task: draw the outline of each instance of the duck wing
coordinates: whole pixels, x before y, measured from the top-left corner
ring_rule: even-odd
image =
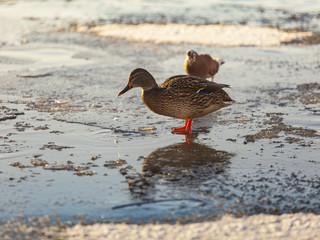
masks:
[[[171,86],[173,83],[174,85],[174,82],[181,78],[184,78],[188,76],[189,75],[175,75],[177,76],[173,76],[165,80],[160,86],[162,88],[167,88]]]
[[[178,76],[173,76],[164,81],[160,86],[161,88],[172,89],[176,90],[177,91],[181,91],[194,92],[202,94],[211,94],[216,92],[226,87],[230,87],[229,85],[225,84],[221,84],[214,82],[212,82],[202,78],[188,75],[176,75]]]

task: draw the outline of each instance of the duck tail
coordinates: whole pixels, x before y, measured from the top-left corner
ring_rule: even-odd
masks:
[[[224,104],[228,105],[239,104],[243,104],[241,103],[236,101],[232,99],[230,100],[232,101],[224,101]]]

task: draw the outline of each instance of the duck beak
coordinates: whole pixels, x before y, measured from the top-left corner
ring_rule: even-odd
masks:
[[[132,87],[128,87],[130,86],[128,84],[118,95],[118,97],[130,90]]]

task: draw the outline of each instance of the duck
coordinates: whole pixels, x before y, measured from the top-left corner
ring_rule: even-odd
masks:
[[[199,54],[194,50],[188,50],[186,54],[184,65],[185,72],[189,75],[191,75],[200,77],[205,78],[211,78],[211,81],[215,80],[214,79],[214,75],[218,72],[221,65],[225,63],[225,61],[221,58],[213,58],[208,54]]]
[[[119,92],[118,97],[122,95],[133,88],[140,87],[142,90],[142,99],[145,105],[154,113],[166,116],[185,120],[185,125],[181,127],[173,127],[172,133],[177,133],[186,134],[192,132],[191,125],[194,118],[201,117],[225,107],[229,106],[235,102],[223,89],[231,86],[225,84],[221,84],[204,79],[196,76],[184,75],[179,75],[173,76],[167,79],[159,86],[153,76],[146,70],[142,68],[136,68],[130,73],[127,84],[122,91]]]

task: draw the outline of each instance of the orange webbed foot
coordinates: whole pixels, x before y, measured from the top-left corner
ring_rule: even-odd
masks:
[[[183,130],[187,127],[185,126],[181,126],[183,127],[172,127],[173,131],[176,131]]]
[[[181,134],[187,134],[193,132],[191,131],[193,130],[184,128],[180,128],[178,129],[174,129],[173,128],[172,133]]]
[[[173,127],[172,133],[183,134],[187,134],[192,132],[191,127],[192,118],[189,118],[185,120],[185,125],[182,127]]]

